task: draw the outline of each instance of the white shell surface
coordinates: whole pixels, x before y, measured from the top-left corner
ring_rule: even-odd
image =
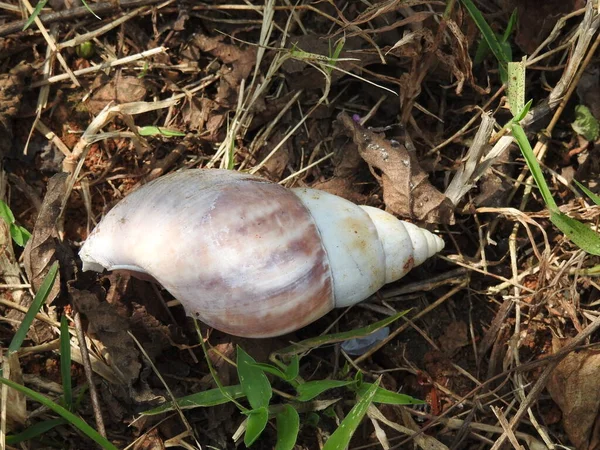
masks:
[[[296,188],[291,190],[299,197],[309,210],[318,228],[329,262],[333,278],[335,303],[336,307],[343,307],[352,305],[364,300],[381,288],[385,283],[386,275],[384,251],[375,226],[368,215],[364,210],[353,203],[340,197],[318,190],[303,188]]]
[[[109,212],[89,237],[80,252],[84,265],[93,270],[101,266],[109,270],[124,269],[147,273],[153,277],[182,303],[188,315],[195,315],[207,324],[231,334],[249,337],[266,337],[284,334],[311,323],[331,310],[334,306],[330,269],[315,224],[306,208],[290,190],[259,178],[232,171],[216,170],[190,170],[161,177],[130,194]]]

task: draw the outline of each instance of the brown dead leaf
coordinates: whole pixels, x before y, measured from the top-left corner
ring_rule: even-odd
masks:
[[[118,76],[112,78],[108,83],[104,84],[96,91],[92,95],[86,104],[89,110],[93,115],[97,115],[105,106],[111,102],[119,104],[141,101],[146,97],[147,92],[143,80],[136,77],[126,76]]]
[[[23,87],[27,76],[32,72],[32,67],[27,64],[19,64],[6,73],[0,75],[0,161],[10,150],[13,143],[13,128],[12,121],[14,116],[18,113],[21,102]]]
[[[225,65],[219,69],[220,77],[220,82],[217,95],[215,100],[219,105],[229,107],[235,106],[237,102],[237,97],[241,80],[247,78],[250,74],[254,66],[256,59],[256,51],[254,47],[250,47],[243,49],[235,45],[224,43],[225,36],[210,37],[205,35],[197,35],[190,43],[190,58],[200,59],[200,52],[208,53],[217,58]]]
[[[80,290],[70,287],[69,292],[73,304],[77,309],[87,320],[87,331],[92,338],[101,355],[117,373],[124,384],[129,385],[138,379],[141,368],[138,351],[133,340],[127,332],[130,328],[127,319],[119,315],[115,308],[107,302],[101,301],[93,292]]]
[[[576,353],[571,353],[555,368],[548,383],[547,388],[552,398],[558,405],[562,411],[564,428],[572,443],[578,450],[600,450],[600,443],[597,438],[600,431],[600,397],[598,393],[600,389],[600,352],[596,350],[585,349]]]
[[[469,344],[466,322],[461,321],[460,321],[450,323],[444,331],[444,335],[440,337],[440,346],[445,353],[451,356],[459,349]]]
[[[50,267],[55,260],[59,261],[61,269],[51,290],[46,303],[50,304],[59,293],[61,275],[65,275],[71,280],[74,269],[74,257],[70,249],[61,242],[58,232],[58,221],[62,202],[66,192],[68,174],[61,173],[54,176],[49,180],[46,194],[31,237],[24,250],[24,265],[27,276],[35,291],[39,289]]]
[[[428,181],[428,175],[421,169],[415,154],[408,152],[406,148],[398,143],[389,141],[383,136],[361,126],[345,113],[341,113],[338,117],[338,122],[342,125],[346,132],[354,141],[362,158],[370,165],[382,171],[381,182],[383,190],[383,198],[388,210],[397,215],[431,223],[454,224],[454,208],[450,200]]]

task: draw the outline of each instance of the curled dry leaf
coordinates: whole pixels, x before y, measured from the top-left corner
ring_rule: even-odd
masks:
[[[579,450],[585,450],[600,449],[600,397],[598,393],[600,389],[600,351],[587,349],[579,352],[570,354],[555,368],[548,383],[547,388],[552,398],[559,406],[563,415],[563,424],[566,432],[573,445]]]
[[[383,190],[383,198],[388,210],[397,215],[431,223],[454,224],[454,208],[452,202],[428,181],[428,176],[420,166],[415,155],[399,143],[389,141],[382,136],[361,126],[345,113],[341,113],[338,118],[346,132],[354,141],[362,158],[370,165],[382,171],[381,182]]]
[[[74,257],[69,247],[63,244],[59,236],[58,225],[62,203],[66,192],[68,174],[62,172],[52,177],[49,181],[46,193],[30,239],[24,251],[24,263],[26,274],[36,293],[42,283],[50,267],[55,260],[59,261],[61,269],[45,303],[50,304],[59,293],[61,274],[71,280],[74,269]]]

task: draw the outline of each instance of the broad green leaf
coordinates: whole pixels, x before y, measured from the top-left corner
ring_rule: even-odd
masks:
[[[290,365],[286,367],[285,371],[283,371],[278,367],[271,364],[259,363],[255,363],[251,364],[252,366],[260,369],[264,371],[272,374],[286,381],[291,381],[295,379],[299,374],[299,359],[297,355],[293,355]]]
[[[46,433],[57,426],[67,424],[66,420],[62,418],[56,418],[39,422],[30,426],[20,433],[19,434],[6,436],[6,444],[15,445],[22,442],[29,441],[33,439]]]
[[[46,397],[26,387],[7,379],[0,377],[0,383],[4,384],[22,393],[38,403],[40,403],[58,414],[70,424],[78,429],[88,437],[94,441],[104,449],[111,450],[118,450],[115,446],[95,430],[79,417],[75,415]]]
[[[579,187],[596,205],[600,206],[600,196],[599,196],[591,191],[586,187],[577,181],[575,179],[574,181]]]
[[[66,408],[72,410],[73,403],[72,390],[71,365],[71,355],[70,336],[67,319],[65,315],[61,316],[60,337],[60,359],[61,375],[63,387],[63,396]]]
[[[9,225],[15,223],[15,218],[11,210],[7,204],[4,201],[0,200],[0,218],[2,218]]]
[[[600,235],[584,224],[560,212],[552,212],[550,218],[553,224],[558,228],[574,243],[583,250],[594,255],[600,256]]]
[[[55,261],[48,272],[36,294],[33,301],[21,323],[10,344],[8,350],[8,354],[18,351],[25,339],[30,327],[44,302],[46,301],[57,275],[59,266],[57,261]]]
[[[373,398],[373,403],[378,403],[398,405],[426,404],[427,402],[417,399],[408,395],[397,393],[377,386],[376,392]],[[363,383],[356,391],[362,396],[366,395],[367,391],[372,387],[373,383]]]
[[[35,20],[35,19],[40,13],[43,8],[46,4],[48,0],[40,0],[37,4],[33,11],[31,15],[26,22],[22,30],[23,31],[25,31]]]
[[[341,342],[353,338],[364,337],[392,323],[408,313],[411,310],[405,310],[387,318],[365,327],[347,332],[338,333],[311,338],[297,343],[276,352],[276,354],[284,357],[295,355],[320,346],[330,344]]]
[[[323,450],[334,450],[345,449],[348,445],[354,433],[360,424],[370,405],[377,391],[378,382],[370,387],[351,410],[334,433],[332,434],[323,447]]]
[[[558,208],[554,199],[545,180],[539,164],[534,154],[530,144],[523,129],[519,124],[513,123],[511,127],[512,132],[519,146],[534,179],[547,206],[551,212],[557,212]]]
[[[299,363],[300,357],[299,359],[298,355],[293,355],[290,363],[287,367],[285,373],[287,378],[285,379],[288,381],[295,380],[299,375]]]
[[[13,223],[14,224],[10,224],[10,233],[12,238],[16,244],[24,248],[28,241],[31,237],[31,235],[25,228],[20,226]]]
[[[597,140],[600,134],[600,124],[599,122],[585,105],[577,105],[575,108],[575,120],[571,125],[574,131],[585,138],[587,140],[592,142]]]
[[[175,130],[171,130],[166,128],[154,126],[146,126],[138,128],[138,133],[142,136],[149,136],[160,135],[169,137],[178,136],[185,136],[185,133]]]
[[[252,366],[257,362],[239,346],[237,348],[237,368],[239,380],[243,390],[253,410],[257,410],[262,407],[266,408],[269,404],[272,394],[272,390],[269,382],[263,371],[259,368]]]
[[[508,62],[508,73],[507,88],[510,110],[514,117],[520,115],[524,108],[525,104],[525,77],[526,71],[525,56],[521,62]]]
[[[277,439],[275,450],[293,450],[296,443],[299,430],[299,416],[297,411],[291,405],[285,405],[283,410],[276,415]]]
[[[354,379],[350,381],[328,380],[317,380],[299,384],[296,388],[298,395],[296,398],[297,401],[307,401],[311,400],[327,390],[350,385],[355,383]]]
[[[268,409],[265,407],[260,407],[249,412],[248,417],[246,424],[246,429],[244,437],[244,444],[248,447],[252,445],[260,436],[267,424],[269,415]]]
[[[177,404],[180,409],[191,409],[201,407],[210,407],[224,404],[230,401],[229,397],[236,399],[244,397],[245,395],[241,385],[223,387],[226,395],[218,388],[213,389],[193,394],[177,399]],[[174,403],[170,402],[158,407],[141,413],[143,415],[155,415],[174,410]]]

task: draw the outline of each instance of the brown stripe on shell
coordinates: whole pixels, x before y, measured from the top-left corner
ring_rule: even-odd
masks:
[[[211,205],[194,205],[187,220],[195,220],[194,240],[181,239],[180,248],[169,248],[170,266],[163,269],[162,283],[186,308],[187,313],[222,331],[248,337],[268,337],[287,333],[307,325],[333,309],[333,288],[329,265],[315,225],[307,209],[292,192],[275,184],[245,180],[220,186],[217,198]],[[186,224],[173,222],[172,227],[181,227],[179,233],[185,233]],[[172,255],[185,255],[177,259]]]

